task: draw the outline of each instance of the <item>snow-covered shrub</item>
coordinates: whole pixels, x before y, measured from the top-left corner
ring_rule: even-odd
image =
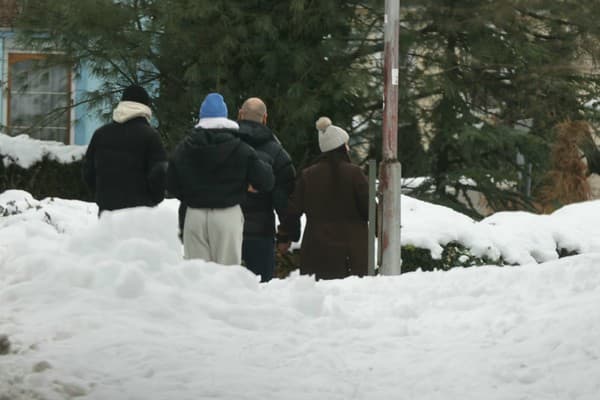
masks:
[[[506,264],[501,257],[497,259],[491,259],[487,257],[480,257],[473,255],[470,250],[460,243],[454,241],[443,246],[443,251],[440,259],[434,259],[428,249],[419,248],[411,245],[402,246],[402,272],[412,272],[419,269],[427,271],[438,270],[447,270],[457,267],[466,267],[486,265],[496,265],[501,266]]]
[[[505,261],[501,256],[495,260],[485,256],[481,257],[474,255],[471,250],[458,242],[453,241],[443,246],[442,256],[439,259],[433,258],[430,250],[412,245],[408,245],[402,246],[402,273],[413,272],[419,270],[425,271],[444,270],[444,271],[459,267],[473,267],[487,265],[507,266],[516,265]],[[293,271],[299,269],[300,264],[299,249],[284,255],[277,253],[276,260],[276,267],[275,276],[279,278],[285,278]],[[580,254],[576,251],[556,248],[558,258],[561,258]]]
[[[68,163],[60,162],[45,156],[40,160],[36,162],[27,168],[25,168],[16,163],[9,163],[6,165],[0,160],[4,167],[0,169],[0,192],[9,189],[15,189],[24,190],[30,193],[36,198],[56,197],[67,199],[92,200],[92,196],[82,180],[81,173],[81,160],[76,160]]]
[[[493,260],[486,257],[480,257],[473,255],[471,251],[463,245],[457,242],[451,242],[443,247],[442,255],[440,259],[434,259],[429,249],[421,248],[411,245],[402,246],[402,273],[413,272],[420,269],[425,271],[442,270],[448,270],[457,267],[468,267],[486,265],[496,265],[501,266],[506,265],[505,261],[501,258]],[[293,271],[300,267],[299,249],[284,255],[277,253],[276,262],[276,271],[275,275],[279,278],[285,278]]]
[[[39,205],[35,205],[28,203],[23,204],[19,204],[17,201],[13,200],[14,201],[9,201],[5,204],[0,204],[0,217],[5,217],[7,216],[21,214],[26,210],[36,208],[34,209],[39,209],[40,207]]]

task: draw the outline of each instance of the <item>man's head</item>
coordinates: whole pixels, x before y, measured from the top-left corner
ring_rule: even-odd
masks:
[[[265,104],[261,99],[256,97],[253,97],[246,100],[243,104],[238,113],[238,120],[248,120],[260,123],[266,126],[267,120],[267,109]]]
[[[121,101],[131,101],[143,104],[149,107],[150,103],[150,98],[146,90],[142,87],[134,84],[127,87],[123,90]]]

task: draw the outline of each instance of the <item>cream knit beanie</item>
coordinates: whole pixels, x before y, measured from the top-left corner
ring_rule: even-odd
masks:
[[[319,133],[318,137],[320,150],[323,152],[331,151],[339,147],[348,142],[349,136],[346,131],[339,127],[332,124],[331,120],[327,117],[320,117],[316,122],[316,127]]]

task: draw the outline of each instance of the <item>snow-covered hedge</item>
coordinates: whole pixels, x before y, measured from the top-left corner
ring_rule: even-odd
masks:
[[[431,204],[406,196],[402,196],[402,232],[403,266],[405,270],[416,269],[447,269],[458,266],[469,266],[485,264],[510,265],[540,264],[556,260],[566,255],[600,253],[600,200],[583,202],[566,206],[549,215],[537,215],[525,212],[499,212],[481,221],[475,221],[446,207]],[[35,199],[30,193],[18,190],[8,190],[0,193],[0,231],[25,222],[46,229],[50,228],[69,237],[78,235],[82,225],[97,224],[97,208],[94,203],[56,198]],[[176,225],[178,201],[166,200],[157,207],[166,210],[169,219]],[[148,221],[154,230],[164,230],[160,221]],[[180,243],[175,239],[173,251],[180,251]],[[134,210],[123,210],[119,213],[129,214]],[[176,238],[176,228],[171,234]]]
[[[541,215],[520,211],[498,212],[482,220],[478,221],[444,206],[436,205],[403,195],[401,203],[402,209],[402,272],[409,272],[417,270],[446,270],[457,267],[466,267],[484,265],[522,265],[552,261],[569,255],[600,252],[600,232],[597,228],[600,224],[600,200],[578,203],[566,206],[549,215]],[[279,263],[284,273],[297,267],[300,259],[296,256],[280,258]]]
[[[9,136],[4,134],[0,134],[0,155],[2,155],[5,168],[12,164],[16,164],[25,169],[27,169],[40,162],[45,158],[54,161],[65,164],[71,163],[82,159],[86,150],[86,146],[72,145],[64,145],[63,143],[54,141],[45,141],[33,139],[27,135],[19,135],[15,137]]]
[[[0,133],[0,191],[8,189],[18,189],[27,191],[37,198],[56,197],[71,199],[90,200],[91,196],[81,179],[81,161],[86,150],[86,146],[69,146],[56,142],[35,140],[23,135],[12,137]]]
[[[416,268],[429,269],[447,269],[457,266],[467,266],[488,264],[503,265],[521,265],[551,261],[566,255],[587,253],[600,251],[600,231],[596,228],[600,223],[600,200],[579,203],[566,206],[549,215],[539,215],[523,211],[498,212],[480,221],[476,221],[464,215],[445,207],[424,202],[404,195],[402,201],[402,219],[403,269],[409,271]]]
[[[403,271],[447,269],[463,266],[492,265],[522,265],[552,261],[567,255],[600,252],[600,204],[600,200],[573,204],[562,208],[550,215],[537,215],[525,212],[499,212],[479,222],[445,207],[431,204],[406,196],[402,196],[402,245]],[[37,200],[28,193],[21,191],[7,191],[0,194],[0,229],[19,219],[36,220],[40,223],[51,225],[54,229],[72,234],[71,226],[75,227],[83,221],[93,223],[96,219],[96,206],[92,203],[54,199]],[[282,275],[296,268],[299,262],[297,254],[278,258],[278,264]],[[177,201],[169,200],[161,203],[160,208],[166,207],[176,222]]]

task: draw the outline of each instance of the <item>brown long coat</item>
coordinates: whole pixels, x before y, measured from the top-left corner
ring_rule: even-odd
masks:
[[[323,155],[318,162],[302,171],[290,200],[288,216],[280,228],[284,232],[293,232],[299,224],[299,217],[305,212],[307,221],[301,246],[301,274],[315,274],[317,279],[335,279],[355,275],[362,276],[367,274],[368,254],[368,182],[361,169],[350,162],[346,154],[334,151]]]

